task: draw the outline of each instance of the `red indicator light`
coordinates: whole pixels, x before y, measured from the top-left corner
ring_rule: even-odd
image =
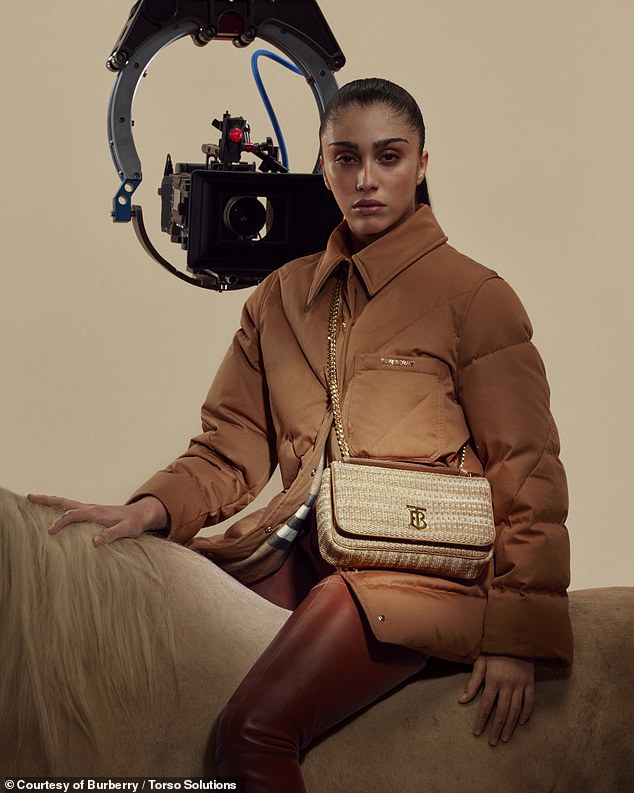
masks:
[[[229,137],[232,142],[237,143],[241,142],[243,138],[243,131],[237,127],[233,127],[229,133]]]

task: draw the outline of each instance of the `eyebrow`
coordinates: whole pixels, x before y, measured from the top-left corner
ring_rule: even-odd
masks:
[[[409,140],[401,137],[390,137],[374,142],[373,145],[373,149],[376,150],[389,146],[394,143],[404,143],[409,144]],[[335,141],[328,144],[328,147],[336,147],[349,148],[357,151],[359,148],[358,144],[350,141]]]

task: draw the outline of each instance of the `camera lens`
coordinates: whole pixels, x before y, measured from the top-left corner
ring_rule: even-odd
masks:
[[[260,233],[267,221],[267,211],[263,204],[254,196],[234,196],[227,201],[223,213],[223,220],[225,227],[238,236],[244,238],[254,238]]]

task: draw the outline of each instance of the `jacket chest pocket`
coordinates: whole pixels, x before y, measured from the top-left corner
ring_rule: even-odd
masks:
[[[441,360],[426,356],[413,357],[393,355],[361,354],[355,357],[354,374],[345,398],[346,434],[352,454],[362,456],[434,461],[446,450],[448,412],[456,425],[454,429],[468,436],[461,408],[456,402],[449,369]]]

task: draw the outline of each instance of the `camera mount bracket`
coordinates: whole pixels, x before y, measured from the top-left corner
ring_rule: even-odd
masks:
[[[333,73],[344,66],[345,58],[315,0],[138,0],[131,10],[128,20],[107,62],[108,69],[117,73],[108,108],[108,136],[111,154],[122,184],[114,197],[112,214],[115,222],[127,222],[134,219],[138,236],[150,242],[143,228],[141,208],[131,205],[132,196],[142,180],[142,168],[133,138],[132,106],[138,84],[150,62],[158,52],[174,41],[190,35],[196,45],[203,46],[213,40],[230,40],[237,47],[246,47],[257,37],[277,47],[299,68],[312,90],[321,118],[326,104],[338,88]],[[144,245],[155,259],[155,248]],[[320,171],[318,161],[313,172]]]

